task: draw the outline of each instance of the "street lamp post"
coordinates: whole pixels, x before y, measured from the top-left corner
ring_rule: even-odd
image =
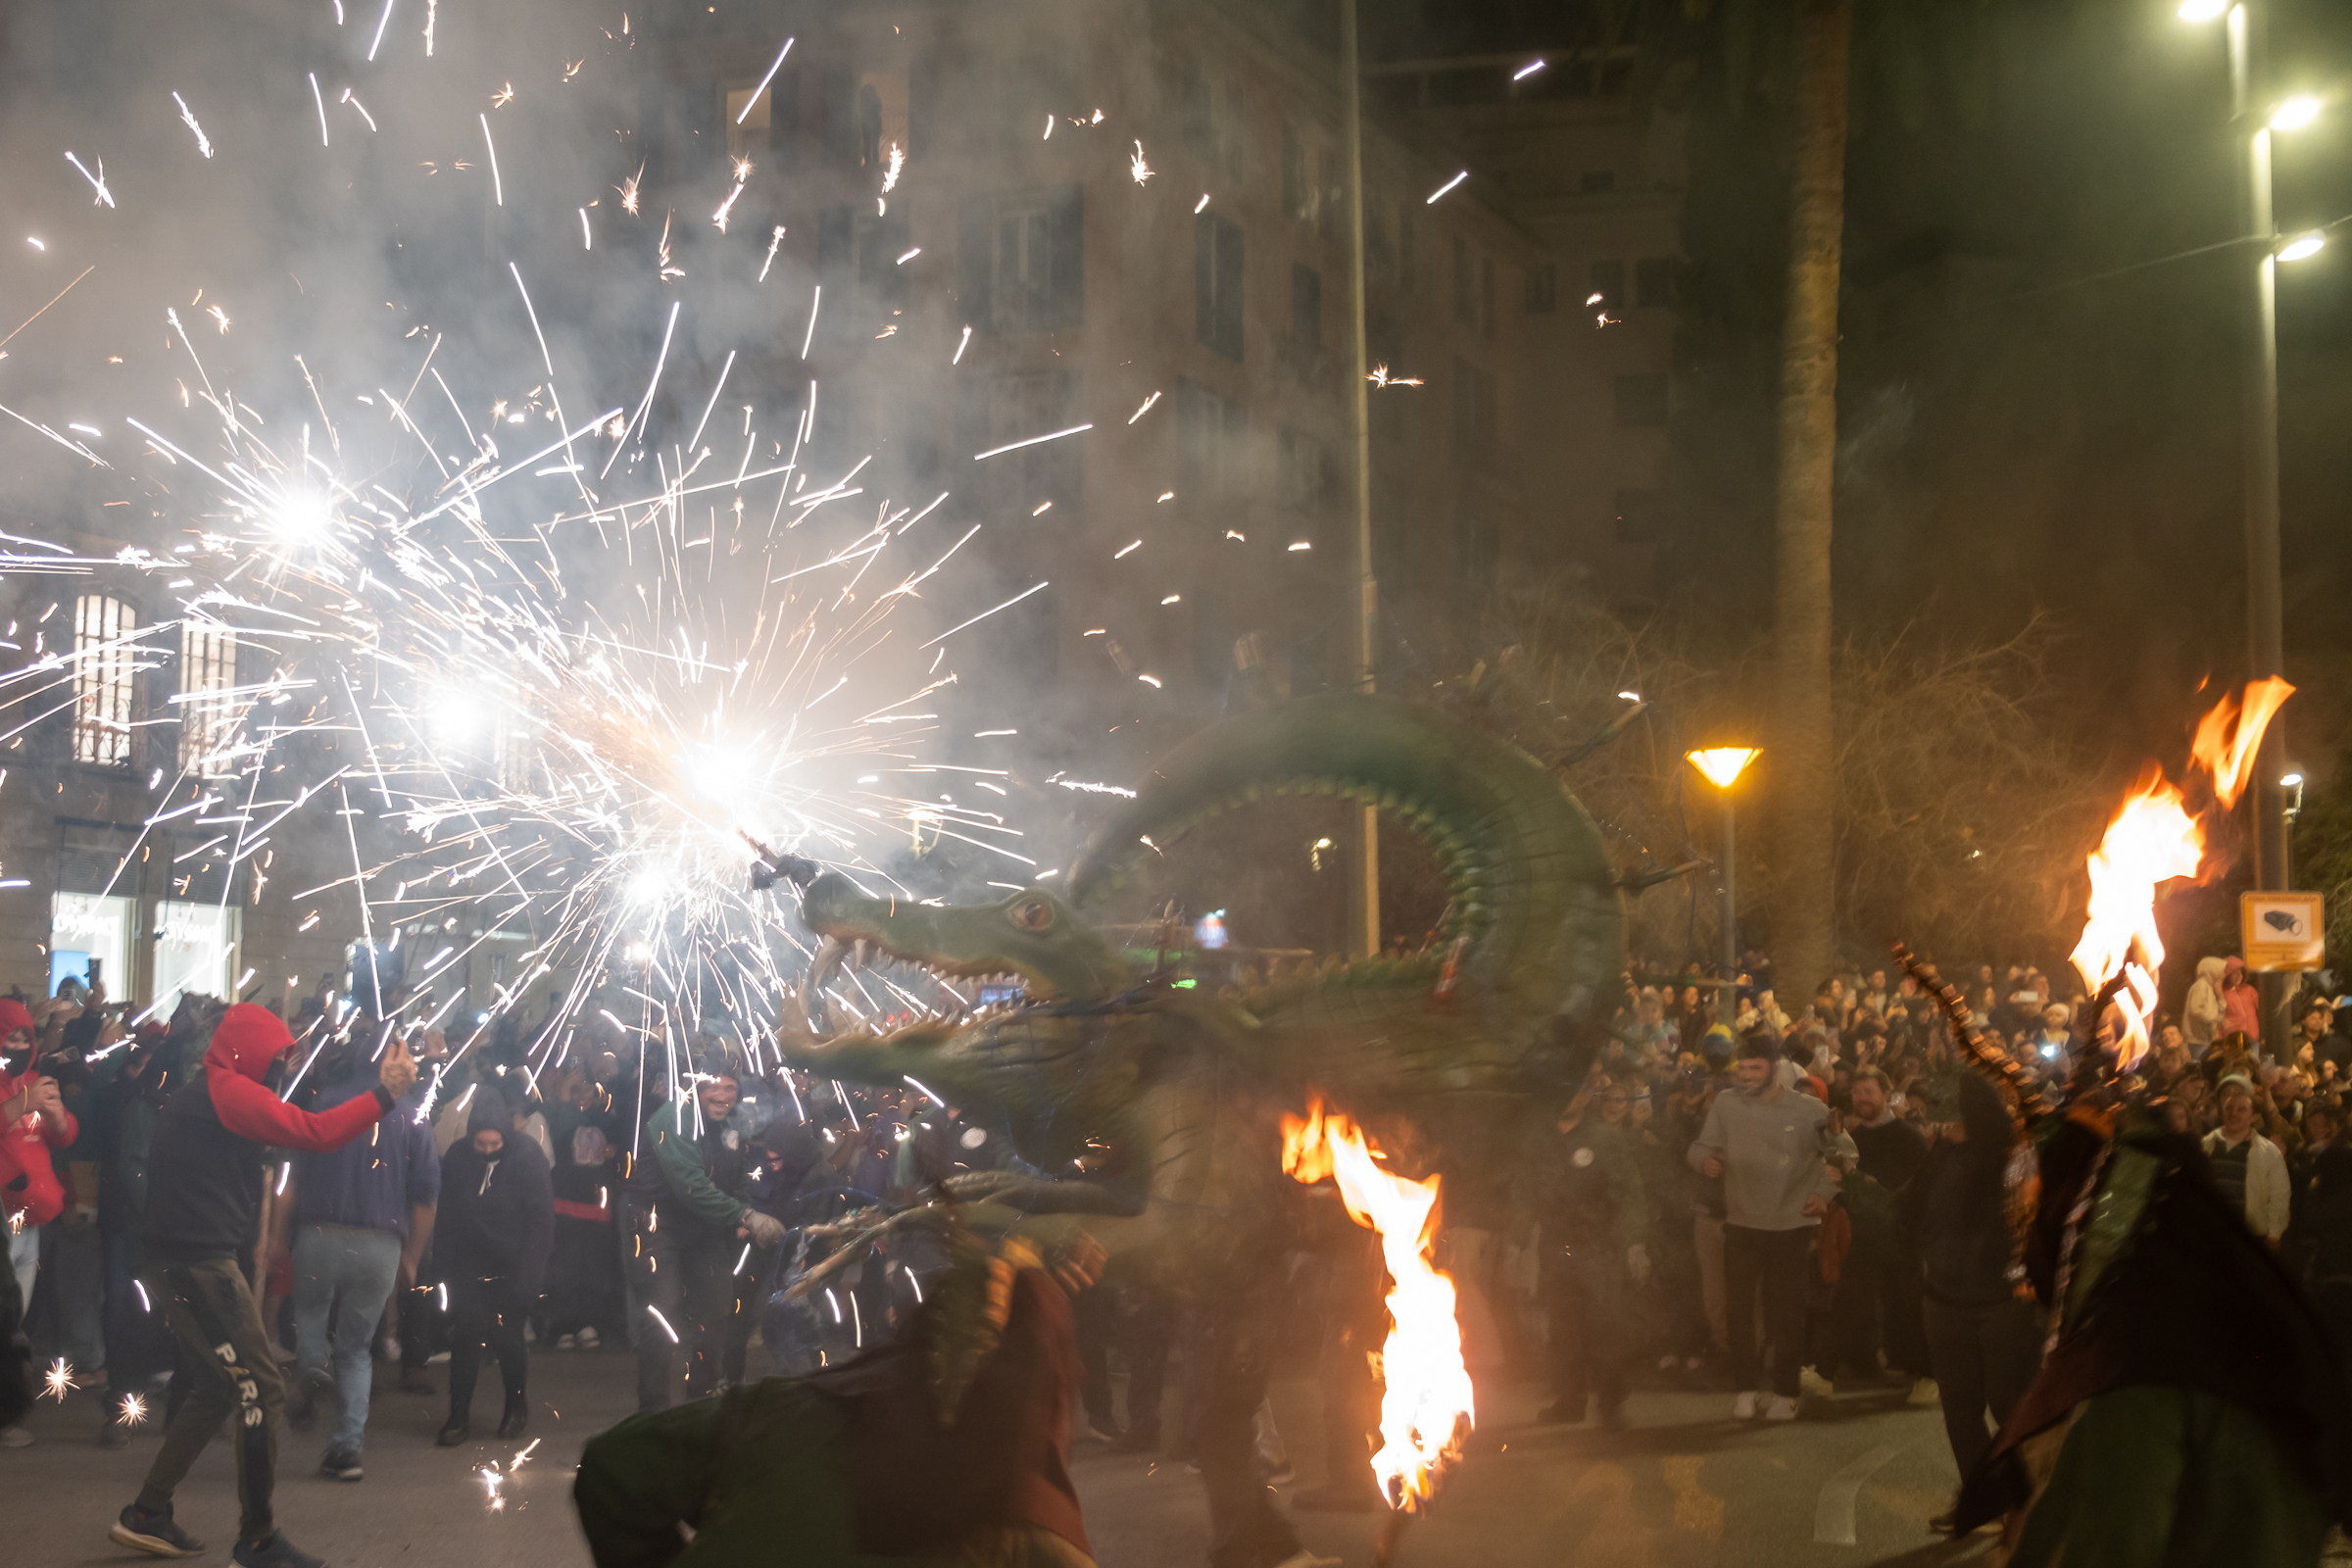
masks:
[[[2283,241],[2277,231],[2273,201],[2272,132],[2297,130],[2313,122],[2321,114],[2320,100],[2305,96],[2267,106],[2263,43],[2252,0],[2182,0],[2178,15],[2190,23],[2223,20],[2227,42],[2232,128],[2246,139],[2243,203],[2247,233],[2256,250],[2244,346],[2244,519],[2250,680],[2283,675],[2276,283],[2278,262],[2303,260],[2323,248],[2326,236],[2316,231]],[[2260,891],[2286,888],[2286,852],[2282,827],[2283,728],[2275,721],[2263,735],[2251,808],[2256,886]]]
[[[1722,966],[1726,980],[1737,977],[1739,962],[1736,906],[1736,811],[1730,788],[1759,753],[1753,748],[1720,747],[1689,752],[1686,759],[1717,788],[1721,808],[1722,847],[1719,867]]]

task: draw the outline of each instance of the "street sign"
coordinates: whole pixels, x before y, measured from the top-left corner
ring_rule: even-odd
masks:
[[[2322,894],[2303,892],[2247,892],[2240,896],[2241,949],[2247,970],[2258,972],[2288,972],[2316,970],[2326,963]]]

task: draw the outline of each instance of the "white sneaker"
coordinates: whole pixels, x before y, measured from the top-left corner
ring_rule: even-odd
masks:
[[[426,1365],[437,1365],[446,1364],[450,1358],[450,1352],[444,1349],[431,1353],[426,1359]]]
[[[1836,1391],[1833,1383],[1818,1372],[1815,1367],[1800,1367],[1800,1393],[1818,1396],[1832,1396]]]
[[[1733,1411],[1733,1420],[1752,1420],[1757,1414],[1759,1395],[1752,1391],[1741,1391],[1736,1396]]]
[[[1764,1416],[1767,1421],[1792,1421],[1798,1418],[1798,1401],[1792,1397],[1776,1396],[1771,1400]]]
[[[30,1433],[23,1425],[11,1425],[0,1428],[0,1447],[24,1447],[31,1445],[34,1441]]]
[[[571,1334],[564,1334],[559,1336],[554,1343],[554,1348],[561,1350],[568,1350],[575,1348],[575,1336]]]
[[[575,1342],[578,1348],[590,1350],[597,1348],[600,1344],[600,1338],[596,1329],[592,1327],[586,1327],[577,1332]]]
[[[1913,1407],[1931,1407],[1940,1404],[1939,1387],[1934,1378],[1919,1378],[1914,1382],[1905,1401],[1906,1405]]]

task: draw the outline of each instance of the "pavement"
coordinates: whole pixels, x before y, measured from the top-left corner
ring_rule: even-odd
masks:
[[[1635,1393],[1625,1433],[1535,1423],[1536,1392],[1513,1386],[1481,1386],[1481,1426],[1432,1514],[1409,1527],[1395,1559],[1398,1568],[1467,1565],[1752,1568],[1786,1565],[1949,1565],[1981,1556],[1990,1538],[1955,1544],[1931,1536],[1924,1522],[1947,1504],[1956,1478],[1936,1410],[1908,1408],[1894,1390],[1807,1400],[1805,1418],[1789,1424],[1731,1421],[1729,1395],[1684,1391]],[[342,1568],[497,1564],[522,1568],[588,1568],[567,1490],[581,1445],[631,1408],[633,1360],[610,1351],[533,1353],[534,1450],[515,1468],[521,1443],[477,1442],[453,1451],[432,1446],[444,1401],[396,1392],[381,1366],[360,1484],[339,1483],[317,1473],[327,1425],[282,1440],[275,1506],[291,1540]],[[153,1561],[112,1545],[105,1530],[134,1494],[157,1446],[152,1428],[120,1452],[96,1447],[100,1406],[81,1394],[43,1401],[28,1421],[35,1445],[0,1452],[9,1568],[56,1568]],[[1196,1568],[1205,1560],[1206,1520],[1198,1479],[1181,1463],[1116,1456],[1088,1445],[1073,1464],[1098,1560],[1106,1568]],[[231,1450],[216,1441],[179,1493],[177,1519],[213,1545],[199,1563],[226,1564],[235,1522]],[[1321,1482],[1316,1391],[1309,1382],[1278,1383],[1271,1400],[1304,1487]],[[1298,1514],[1307,1544],[1355,1568],[1370,1562],[1378,1520],[1369,1515]],[[499,1397],[492,1375],[477,1397],[477,1432],[496,1425]],[[480,1472],[493,1464],[504,1474],[494,1490]]]

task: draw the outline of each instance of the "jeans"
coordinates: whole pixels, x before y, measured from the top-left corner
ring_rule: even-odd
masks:
[[[255,1544],[273,1535],[272,1496],[276,1443],[284,1409],[283,1384],[251,1289],[235,1259],[223,1257],[153,1268],[143,1277],[149,1296],[164,1312],[191,1385],[184,1403],[170,1417],[160,1448],[136,1501],[143,1512],[168,1510],[174,1490],[224,1420],[237,1416],[232,1441],[241,1512],[238,1542]]]
[[[1937,1386],[1947,1437],[1964,1482],[1990,1447],[1991,1432],[2003,1424],[2039,1370],[2043,1342],[2038,1312],[2032,1303],[2010,1300],[1981,1306],[1954,1306],[1928,1298],[1924,1303],[1929,1357]]]
[[[15,1275],[20,1300],[20,1311],[29,1314],[39,1266],[41,1227],[28,1227],[9,1235],[8,1261]]]
[[[402,1240],[396,1233],[335,1225],[306,1225],[297,1232],[291,1250],[298,1376],[305,1378],[325,1368],[329,1358],[328,1332],[331,1309],[333,1377],[343,1406],[329,1442],[329,1450],[356,1455],[361,1453],[372,1381],[371,1344],[375,1327],[398,1275]]]
[[[1755,1302],[1761,1293],[1761,1326],[1773,1351],[1772,1393],[1791,1399],[1799,1395],[1799,1370],[1803,1359],[1811,1244],[1816,1229],[1810,1225],[1779,1232],[1726,1224],[1723,1228],[1727,1310],[1733,1377],[1737,1390],[1761,1392],[1761,1352],[1756,1334]]]
[[[625,1206],[631,1231],[642,1247],[630,1275],[643,1286],[647,1306],[670,1327],[667,1333],[648,1315],[637,1340],[639,1411],[666,1409],[676,1394],[695,1400],[743,1381],[751,1333],[756,1325],[758,1282],[766,1270],[766,1257],[743,1242],[697,1224],[675,1204],[667,1225],[654,1224],[655,1205],[633,1199]],[[682,1354],[682,1377],[676,1368]]]
[[[1695,1214],[1693,1224],[1693,1248],[1705,1319],[1712,1344],[1719,1352],[1730,1348],[1724,1271],[1725,1242],[1725,1223],[1722,1216],[1701,1211]]]

